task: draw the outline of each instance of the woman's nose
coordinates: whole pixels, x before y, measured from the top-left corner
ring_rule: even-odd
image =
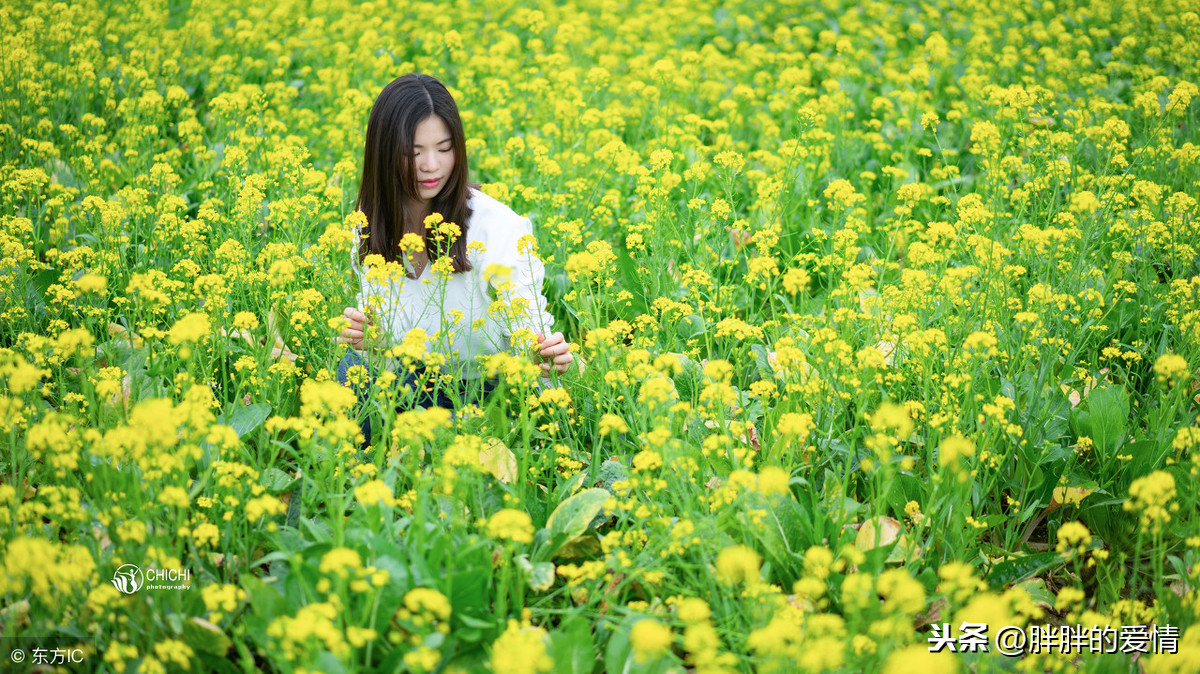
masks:
[[[419,157],[418,162],[418,167],[420,171],[427,174],[436,172],[439,166],[436,156],[436,153],[427,153]]]

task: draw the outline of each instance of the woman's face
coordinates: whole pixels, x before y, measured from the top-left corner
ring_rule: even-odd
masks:
[[[416,126],[413,147],[413,166],[417,181],[417,195],[422,205],[427,206],[449,182],[453,174],[455,163],[455,154],[450,130],[444,121],[437,115],[429,115]]]

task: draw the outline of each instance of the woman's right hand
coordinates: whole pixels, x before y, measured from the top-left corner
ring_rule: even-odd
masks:
[[[346,307],[342,315],[349,321],[349,326],[341,332],[339,339],[340,342],[350,345],[354,349],[361,350],[365,350],[364,339],[367,328],[371,323],[368,317],[358,308]]]

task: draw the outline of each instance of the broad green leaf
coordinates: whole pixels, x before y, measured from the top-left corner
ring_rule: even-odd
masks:
[[[737,512],[737,520],[742,526],[744,531],[750,532],[763,546],[768,554],[775,559],[777,563],[785,563],[791,556],[791,551],[779,521],[769,507],[763,505],[756,508],[750,508]]]
[[[1054,489],[1052,495],[1052,503],[1058,505],[1071,504],[1077,506],[1082,502],[1082,500],[1095,491],[1095,483],[1091,481],[1091,487],[1079,486],[1061,486]]]
[[[493,438],[487,441],[487,446],[479,452],[480,462],[485,471],[501,482],[508,484],[515,479],[517,471],[517,461],[513,452],[499,439]]]
[[[451,602],[455,615],[462,619],[472,614],[479,614],[486,611],[489,580],[490,575],[487,570],[479,568],[469,568],[456,573],[450,574],[447,595]]]
[[[1066,559],[1058,552],[1043,552],[1003,561],[992,568],[987,577],[987,581],[994,587],[1006,586],[1040,574],[1062,563]]]
[[[863,522],[858,530],[855,542],[855,547],[862,551],[866,551],[887,545],[897,540],[903,532],[903,525],[895,518],[884,516],[877,516]]]
[[[607,644],[604,661],[605,671],[611,674],[625,674],[634,660],[629,637],[629,628],[632,623],[628,621],[613,630]]]
[[[867,552],[876,548],[881,548],[892,545],[885,562],[892,563],[902,563],[916,558],[917,551],[904,534],[903,525],[894,518],[886,516],[875,516],[865,521],[859,529],[855,541],[855,546],[860,550]]]
[[[582,491],[570,497],[558,505],[551,514],[545,528],[550,532],[552,539],[557,536],[564,536],[568,541],[583,534],[592,520],[602,512],[605,502],[611,497],[607,490],[599,488],[590,488]]]
[[[1128,475],[1132,478],[1141,477],[1157,469],[1162,468],[1163,460],[1171,450],[1170,439],[1161,446],[1153,440],[1146,439],[1132,442],[1124,447],[1122,454],[1132,457],[1128,465]]]
[[[278,468],[272,466],[264,469],[260,477],[260,481],[263,487],[271,494],[279,494],[290,489],[301,480],[298,478],[294,478]]]
[[[1015,586],[1024,590],[1028,593],[1035,604],[1045,609],[1053,609],[1055,602],[1055,595],[1051,593],[1043,579],[1038,577],[1027,579],[1016,584]]]
[[[598,476],[597,486],[603,487],[607,491],[613,493],[611,485],[617,482],[623,481],[629,479],[629,471],[622,461],[612,458],[601,463]]]
[[[631,629],[639,622],[648,619],[645,615],[634,614],[629,616],[617,627],[613,631],[607,646],[605,656],[605,671],[610,673],[631,674],[658,674],[665,671],[673,671],[664,669],[662,660],[656,659],[641,661],[633,650],[630,638]]]
[[[551,633],[551,654],[555,662],[555,671],[565,674],[591,674],[596,663],[592,631],[588,621],[580,616],[567,620],[563,626]]]
[[[750,348],[754,356],[754,360],[758,375],[761,379],[770,379],[774,374],[774,370],[771,364],[772,356],[769,350],[763,344],[752,344]]]
[[[555,578],[555,565],[550,562],[531,563],[527,555],[523,554],[516,558],[517,566],[521,570],[527,584],[531,589],[537,592],[545,592],[553,585]]]
[[[597,559],[603,556],[603,552],[601,544],[598,538],[594,537],[580,537],[563,545],[555,554],[556,557],[562,559]]]
[[[707,325],[705,321],[701,316],[693,314],[686,317],[679,322],[677,326],[677,334],[680,339],[686,340],[694,338],[704,334],[707,329]]]
[[[1124,441],[1130,405],[1127,393],[1120,386],[1107,386],[1093,391],[1088,395],[1088,411],[1090,415],[1091,438],[1096,449],[1102,456],[1109,457],[1114,454]]]
[[[198,617],[193,617],[182,625],[183,639],[193,650],[209,653],[218,656],[225,656],[232,644],[231,639],[219,628],[215,625]]]
[[[267,403],[257,403],[247,406],[237,406],[229,417],[227,424],[234,429],[240,439],[260,426],[271,413],[271,406]],[[218,423],[225,423],[219,419]]]
[[[340,657],[329,651],[325,650],[320,650],[317,656],[315,669],[326,674],[341,674],[347,671],[345,666]]]
[[[268,623],[276,618],[289,612],[288,600],[274,585],[268,585],[256,576],[246,574],[241,577],[241,584],[247,595],[247,600],[252,608],[252,612]]]

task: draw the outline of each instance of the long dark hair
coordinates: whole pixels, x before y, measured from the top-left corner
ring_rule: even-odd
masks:
[[[440,244],[426,231],[423,235],[430,264],[443,255],[450,255],[455,274],[473,269],[467,258],[467,225],[470,214],[467,204],[469,174],[464,131],[458,109],[451,95],[442,83],[430,75],[411,73],[395,79],[386,85],[373,104],[367,124],[362,177],[357,206],[366,216],[367,224],[360,232],[359,261],[369,254],[378,254],[391,263],[399,258],[399,243],[404,231],[407,205],[417,198],[418,188],[413,156],[414,138],[418,124],[432,115],[440,117],[451,133],[455,163],[452,173],[444,187],[432,200],[432,211],[461,227],[461,235],[450,245]]]

